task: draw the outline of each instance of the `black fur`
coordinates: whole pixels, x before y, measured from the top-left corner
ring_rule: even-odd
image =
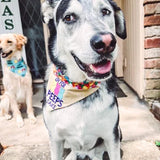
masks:
[[[112,6],[115,12],[115,19],[116,33],[120,38],[125,39],[127,37],[126,28],[126,23],[124,19],[123,22],[124,30],[120,32],[118,31],[121,27],[120,28],[120,24],[121,26],[119,18],[116,13],[119,11],[121,11],[121,8],[117,6],[116,2],[115,2],[112,0],[108,0],[109,2]]]
[[[54,0],[46,0],[50,3],[48,4],[53,4]]]
[[[121,10],[120,7],[117,6],[116,2],[112,0],[108,0],[109,2],[112,6],[115,12],[116,11],[120,11]]]
[[[79,156],[78,155],[76,160],[91,160],[89,156],[84,156],[86,157],[82,158]]]
[[[92,102],[97,98],[100,98],[100,91],[98,90],[91,95],[87,97],[80,101],[81,102],[83,103],[83,107],[85,108],[89,108],[91,104],[89,103]]]
[[[51,19],[48,24],[49,29],[50,31],[50,35],[48,43],[49,55],[51,60],[56,66],[57,67],[62,70],[65,71],[66,69],[66,68],[65,64],[61,63],[58,59],[59,58],[55,56],[53,51],[54,47],[54,44],[56,40],[57,34],[56,28],[54,23],[54,19]]]
[[[114,93],[116,96],[116,90],[118,86],[117,81],[116,83],[116,79],[113,75],[111,78],[106,81],[106,89],[107,89],[109,93]]]
[[[62,19],[64,14],[68,7],[70,2],[70,0],[62,0],[57,9],[56,17],[56,21],[58,25],[60,19]]]
[[[115,137],[115,142],[117,142],[118,141],[120,137],[119,132],[119,127],[118,129],[119,123],[119,116],[118,114],[118,118],[116,123],[114,129],[113,133]]]
[[[118,30],[116,30],[116,33],[120,38],[125,39],[127,36],[126,26],[125,28],[126,24],[125,20],[123,20],[123,24],[124,28],[123,32],[118,32]],[[120,25],[121,25],[119,19],[119,18],[116,14],[115,16],[115,24],[117,29]]]

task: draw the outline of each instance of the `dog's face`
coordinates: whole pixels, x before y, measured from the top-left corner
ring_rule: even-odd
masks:
[[[19,34],[1,34],[0,37],[0,53],[3,59],[4,58],[9,58],[13,56],[17,51],[22,49],[22,46],[26,44],[27,40],[28,39],[24,36]]]
[[[71,64],[72,62],[79,67],[79,68],[88,79],[95,80],[103,80],[109,78],[111,74],[112,65],[117,55],[117,51],[116,34],[123,39],[127,38],[126,37],[126,31],[124,18],[122,12],[115,2],[111,0],[59,0],[53,1],[49,0],[48,3],[44,3],[44,9],[42,10],[44,14],[44,20],[49,22],[49,19],[54,19],[54,24],[49,24],[49,28],[55,27],[56,32],[57,36],[55,47],[56,52],[54,56],[58,58],[62,63],[66,63]]]

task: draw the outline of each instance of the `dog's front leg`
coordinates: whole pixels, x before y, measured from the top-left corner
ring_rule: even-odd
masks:
[[[11,100],[11,106],[13,110],[13,114],[14,114],[16,118],[17,126],[20,127],[18,128],[23,127],[24,123],[21,113],[19,109],[19,107],[15,99],[12,97]]]
[[[32,92],[30,88],[27,93],[26,101],[27,109],[28,118],[29,118],[31,123],[34,124],[36,122],[36,118],[35,118],[33,109],[32,104]]]
[[[104,143],[108,153],[110,160],[121,160],[120,151],[120,139],[118,138],[116,139],[113,135],[110,139],[106,139],[106,141],[104,138]]]
[[[62,140],[58,140],[58,141],[52,138],[50,138],[50,142],[51,154],[51,160],[62,160],[63,158],[62,159],[63,155],[64,145],[64,141]]]

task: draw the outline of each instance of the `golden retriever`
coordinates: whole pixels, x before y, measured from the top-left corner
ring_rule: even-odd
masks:
[[[27,42],[27,38],[24,36],[20,34],[13,34],[9,33],[11,34],[1,34],[0,37],[0,49],[2,65],[3,73],[3,83],[5,92],[4,93],[1,97],[0,107],[1,115],[5,116],[7,120],[8,119],[11,119],[12,115],[11,117],[10,111],[14,113],[13,114],[16,118],[17,123],[18,127],[22,127],[24,124],[20,109],[21,105],[25,105],[27,106],[27,110],[28,118],[30,119],[31,123],[35,123],[36,119],[33,112],[32,103],[32,80],[29,67],[26,65],[22,57],[22,48]]]

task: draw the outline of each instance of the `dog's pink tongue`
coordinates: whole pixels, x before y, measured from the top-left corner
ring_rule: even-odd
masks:
[[[92,64],[91,67],[93,71],[94,69],[94,72],[101,74],[103,74],[108,73],[111,69],[111,62],[109,61],[105,62],[107,63],[101,64]]]

